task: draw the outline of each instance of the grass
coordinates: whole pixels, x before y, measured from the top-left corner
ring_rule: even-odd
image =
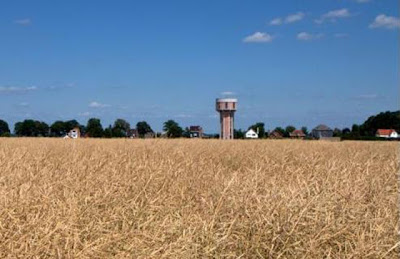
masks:
[[[0,139],[0,257],[41,258],[109,258],[113,256],[120,258],[294,258],[399,258],[398,155],[398,144],[391,142],[330,142],[282,140],[270,141],[168,140],[110,140],[18,139]]]

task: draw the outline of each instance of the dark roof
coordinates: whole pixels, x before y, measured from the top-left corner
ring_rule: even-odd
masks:
[[[189,130],[192,131],[202,131],[202,130],[201,126],[190,126]]]
[[[274,131],[276,130],[272,131],[269,135],[272,137],[283,137],[283,135],[278,131]]]
[[[316,128],[312,129],[314,130],[319,131],[332,131],[332,129],[331,129],[327,126],[323,124],[318,125]]]

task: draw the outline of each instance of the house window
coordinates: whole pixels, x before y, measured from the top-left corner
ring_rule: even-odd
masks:
[[[228,109],[228,103],[225,103],[225,109]]]
[[[237,103],[233,103],[233,109],[236,109],[235,104]]]

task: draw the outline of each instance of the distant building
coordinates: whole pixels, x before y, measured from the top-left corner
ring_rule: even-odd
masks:
[[[290,138],[297,139],[304,139],[306,137],[305,133],[301,130],[294,130],[293,132],[289,133]]]
[[[315,128],[312,130],[312,134],[311,134],[314,138],[318,139],[325,138],[329,138],[333,137],[333,130],[328,127],[328,126],[322,124],[320,125],[319,125]]]
[[[81,135],[79,127],[74,127],[76,128],[71,129],[64,138],[67,138],[76,139],[81,137]]]
[[[249,129],[245,134],[245,138],[253,139],[257,139],[258,138],[258,134],[252,129]]]
[[[203,138],[203,130],[201,126],[190,126],[189,128],[190,138]]]
[[[127,133],[127,137],[130,138],[138,138],[139,136],[137,129],[129,129]]]
[[[283,137],[283,135],[278,131],[275,130],[269,133],[269,138],[274,139],[282,139]]]
[[[378,129],[376,133],[376,137],[387,138],[397,138],[399,137],[397,132],[395,130],[391,129]]]

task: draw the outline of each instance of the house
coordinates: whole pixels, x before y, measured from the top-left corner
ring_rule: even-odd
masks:
[[[203,136],[203,130],[201,126],[190,126],[189,129],[190,138],[202,138]]]
[[[76,139],[81,137],[81,135],[79,127],[75,127],[69,131],[66,136],[63,137],[67,139],[69,138]]]
[[[283,137],[283,135],[278,131],[275,130],[269,133],[269,138],[274,139],[282,139]]]
[[[397,132],[395,130],[391,129],[378,129],[376,133],[376,137],[387,138],[397,138],[399,137]]]
[[[305,133],[301,130],[294,130],[293,132],[289,133],[290,138],[297,139],[304,139],[306,137]]]
[[[328,127],[328,126],[322,124],[313,129],[311,135],[314,137],[312,138],[318,139],[325,138],[329,138],[333,137],[333,130]]]
[[[249,129],[245,134],[245,138],[253,139],[257,139],[258,138],[258,134],[252,129]]]
[[[130,138],[138,138],[139,136],[137,129],[129,129],[127,133],[127,137]]]

